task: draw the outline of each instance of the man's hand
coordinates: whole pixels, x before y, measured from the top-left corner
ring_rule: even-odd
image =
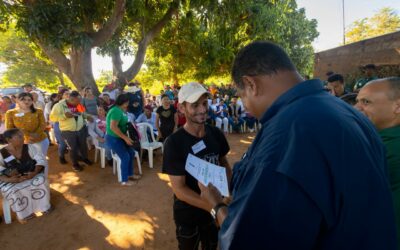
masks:
[[[97,137],[97,140],[102,143],[106,142],[105,141],[105,139],[101,137]]]
[[[72,113],[70,112],[65,112],[65,116],[68,118],[73,118],[74,117]]]
[[[218,204],[222,202],[223,202],[223,198],[221,194],[216,187],[209,183],[207,187],[202,184],[199,182],[198,181],[198,185],[201,191],[200,198],[201,196],[201,199],[208,203],[209,207],[209,212],[213,208]]]

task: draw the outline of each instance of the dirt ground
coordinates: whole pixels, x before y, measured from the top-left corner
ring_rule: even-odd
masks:
[[[117,183],[117,178],[112,172],[112,168],[108,167],[101,169],[99,163],[86,167],[84,171],[77,173],[73,172],[70,165],[59,165],[57,158],[57,146],[52,146],[49,150],[49,160],[50,170],[49,175],[51,191],[51,202],[56,209],[50,214],[32,219],[26,224],[20,224],[13,215],[13,222],[9,225],[0,222],[0,250],[15,249],[21,250],[50,249],[155,249],[169,250],[177,249],[177,243],[175,237],[175,227],[172,217],[172,192],[168,182],[168,177],[161,173],[162,156],[160,151],[156,151],[154,168],[150,169],[146,160],[142,163],[143,177],[136,185],[128,187],[122,187]],[[231,147],[228,159],[231,165],[240,159],[254,138],[255,134],[234,134],[227,137]],[[92,160],[94,157],[94,150],[90,150]]]

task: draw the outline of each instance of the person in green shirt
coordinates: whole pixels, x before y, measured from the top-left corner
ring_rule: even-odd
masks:
[[[386,155],[388,167],[389,180],[393,196],[396,217],[397,231],[397,237],[400,248],[400,77],[391,77],[382,79],[371,81],[361,89],[357,97],[357,101],[356,108],[366,115],[370,119],[377,129],[387,150]]]
[[[135,154],[133,147],[133,142],[127,134],[127,127],[128,121],[127,110],[129,103],[129,96],[126,94],[120,94],[117,98],[113,107],[109,111],[106,118],[106,144],[114,153],[118,155],[121,160],[121,185],[129,186],[134,183],[128,179],[135,180],[140,179],[140,176],[134,176],[133,166]]]
[[[362,70],[365,76],[364,78],[358,79],[354,87],[353,91],[357,92],[364,86],[369,82],[375,80],[379,78],[376,75],[376,66],[373,64],[369,64],[362,67]]]

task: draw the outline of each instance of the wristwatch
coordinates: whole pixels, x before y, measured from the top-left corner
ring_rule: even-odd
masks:
[[[217,216],[219,209],[223,207],[227,207],[227,205],[226,204],[221,202],[222,203],[218,203],[215,207],[211,209],[210,214],[211,212],[211,215],[216,222],[217,220]]]

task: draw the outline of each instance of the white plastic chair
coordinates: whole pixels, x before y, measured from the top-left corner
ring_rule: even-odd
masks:
[[[12,221],[11,216],[11,212],[10,205],[7,199],[3,197],[2,205],[3,207],[3,212],[4,222],[7,224],[11,224]]]
[[[112,150],[111,152],[113,160],[113,174],[115,175],[117,171],[118,177],[118,181],[121,182],[122,182],[121,162],[121,160],[119,156],[115,153]],[[135,153],[135,157],[137,161],[138,166],[139,174],[142,175],[142,171],[139,154],[136,150]]]
[[[163,143],[156,141],[154,134],[152,125],[148,123],[140,123],[136,124],[139,130],[139,132],[141,136],[140,140],[141,148],[146,150],[148,151],[149,165],[150,168],[153,168],[153,150],[160,148],[162,148],[161,149],[163,153]],[[147,131],[151,131],[151,135],[152,141],[151,143],[148,137]]]
[[[95,145],[95,156],[94,161],[97,162],[98,153],[100,152],[100,158],[101,168],[105,168],[105,152],[106,152],[105,148],[101,147],[97,145]]]

